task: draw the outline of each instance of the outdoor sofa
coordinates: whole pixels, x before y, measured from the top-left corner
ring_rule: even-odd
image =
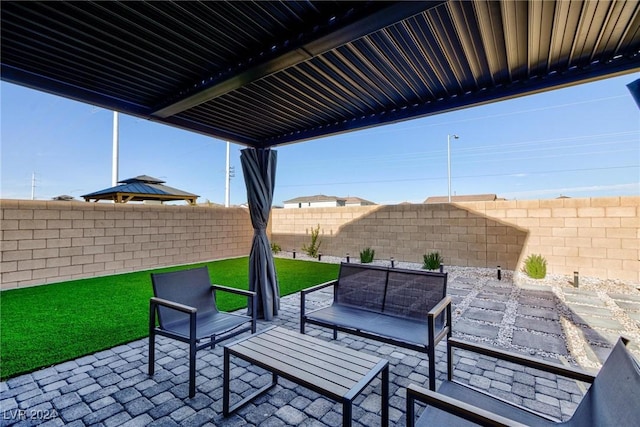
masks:
[[[312,324],[332,329],[335,340],[339,331],[348,333],[418,351],[429,354],[429,387],[435,391],[435,346],[444,338],[451,335],[451,299],[446,296],[447,273],[391,268],[366,264],[341,263],[338,279],[301,291],[300,332],[305,334],[305,324]],[[333,300],[331,305],[310,311],[306,310],[307,297],[312,293],[333,286]]]

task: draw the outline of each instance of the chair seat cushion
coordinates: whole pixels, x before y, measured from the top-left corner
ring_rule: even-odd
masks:
[[[197,340],[219,335],[251,321],[251,317],[237,314],[222,312],[208,312],[198,314],[196,322],[196,336]],[[186,315],[183,319],[165,325],[165,330],[176,334],[188,339],[189,337],[189,319]]]
[[[309,320],[324,323],[329,327],[333,325],[340,327],[348,328],[371,333],[396,340],[418,345],[426,346],[428,343],[428,330],[426,318],[422,321],[392,316],[376,312],[339,304],[333,304],[333,305],[310,312],[305,316]]]
[[[444,381],[438,389],[438,393],[451,397],[518,422],[532,426],[552,426],[563,425],[536,415],[517,407],[483,393],[457,383],[449,381]],[[478,425],[431,406],[429,406],[424,411],[416,423],[416,427],[429,426],[465,427],[472,426]]]

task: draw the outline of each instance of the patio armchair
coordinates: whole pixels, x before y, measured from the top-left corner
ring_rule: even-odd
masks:
[[[155,335],[161,335],[189,344],[189,398],[195,397],[195,382],[196,352],[207,347],[213,348],[217,343],[247,331],[256,332],[256,302],[255,292],[242,290],[211,284],[207,266],[198,268],[172,272],[151,274],[154,296],[150,301],[149,334],[149,354],[148,373],[153,376],[155,369]],[[252,306],[251,316],[219,311],[216,302],[217,291],[222,291],[247,296]]]
[[[407,390],[407,426],[491,426],[574,426],[578,427],[601,426],[632,427],[640,425],[640,366],[626,347],[627,340],[620,338],[597,375],[593,376],[585,371],[547,362],[510,352],[499,351],[483,345],[469,344],[450,337],[448,341],[448,379],[442,383],[436,392],[411,384]],[[532,411],[452,380],[452,347],[464,349],[576,380],[591,383],[571,418],[564,422],[548,418]],[[415,420],[417,402],[427,405],[419,419]]]

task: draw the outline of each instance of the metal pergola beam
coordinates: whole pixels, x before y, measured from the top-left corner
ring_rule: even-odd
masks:
[[[640,71],[640,67],[637,58],[640,54],[628,58],[621,57],[604,64],[593,64],[583,69],[575,69],[562,73],[552,73],[542,78],[535,78],[514,83],[510,85],[460,96],[453,97],[381,113],[343,121],[330,125],[299,131],[268,140],[263,146],[267,147],[313,139],[376,126],[386,124],[453,111],[468,107],[539,93],[546,90],[551,86],[557,89],[597,80],[605,76],[612,77]]]
[[[389,6],[381,7],[377,11],[362,18],[350,21],[347,17],[336,23],[336,27],[328,27],[324,34],[314,34],[315,37],[302,37],[291,43],[277,55],[245,66],[243,70],[237,70],[233,73],[176,102],[158,109],[151,114],[155,117],[165,119],[172,116],[237,89],[259,79],[293,66],[352,41],[380,30],[388,26],[421,13],[431,8],[446,2],[446,0],[416,1],[395,3]],[[376,7],[375,1],[371,7]]]

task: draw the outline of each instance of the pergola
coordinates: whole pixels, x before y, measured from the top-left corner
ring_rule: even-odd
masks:
[[[276,159],[271,147],[459,109],[640,70],[640,3],[636,0],[570,1],[536,0],[522,1],[500,0],[396,2],[362,1],[104,2],[1,2],[1,71],[3,80],[244,145],[243,163],[253,224],[262,243],[253,245],[250,277],[269,293],[277,294],[277,284],[264,228],[271,203]],[[265,318],[278,311],[265,305]]]

